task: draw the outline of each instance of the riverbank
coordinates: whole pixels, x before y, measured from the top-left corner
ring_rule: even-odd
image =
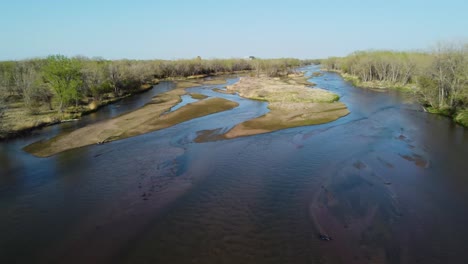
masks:
[[[121,96],[109,96],[105,99],[99,101],[95,100],[90,100],[90,103],[71,107],[60,113],[55,110],[44,110],[32,112],[26,107],[22,101],[12,102],[8,104],[3,114],[2,123],[0,129],[0,140],[13,138],[47,126],[53,125],[66,122],[75,121],[84,116],[95,112],[104,106],[118,102],[123,99],[134,95],[146,92],[159,83],[159,81],[148,84],[141,85],[139,89]]]
[[[468,109],[462,109],[457,111],[453,113],[448,109],[437,109],[429,107],[423,109],[428,113],[440,115],[450,118],[456,123],[463,126],[464,127],[468,128]]]
[[[239,82],[231,86],[227,86],[227,92],[231,92],[238,93],[241,97],[268,102],[269,113],[260,117],[243,122],[237,125],[226,133],[221,135],[217,134],[215,130],[206,130],[200,133],[195,142],[202,142],[234,138],[271,132],[283,129],[295,127],[327,123],[349,114],[349,111],[344,103],[338,102],[339,96],[326,90],[309,87],[312,85],[303,74],[296,74],[290,75],[286,78],[279,78],[257,77],[259,78],[245,77],[241,78]]]
[[[358,76],[352,75],[339,70],[335,70],[323,69],[325,71],[334,72],[339,74],[345,80],[352,83],[355,87],[366,88],[374,90],[385,90],[390,89],[399,90],[404,92],[413,93],[418,89],[416,85],[412,84],[404,84],[394,83],[383,81],[369,81],[365,82],[360,80]]]
[[[358,76],[352,75],[339,70],[335,70],[323,69],[326,71],[338,73],[344,79],[352,84],[357,87],[371,89],[375,91],[384,91],[390,89],[398,90],[410,94],[414,94],[418,93],[419,89],[416,84],[406,84],[406,85],[391,83],[392,82],[376,81],[364,82],[359,79]],[[445,116],[451,119],[456,123],[465,127],[468,127],[468,109],[460,109],[454,112],[449,109],[438,109],[430,107],[424,107],[425,111],[429,113],[434,114]]]

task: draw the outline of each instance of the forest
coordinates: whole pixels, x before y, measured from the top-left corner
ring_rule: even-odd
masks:
[[[345,57],[331,57],[321,61],[324,68],[331,71],[336,71],[342,74],[344,78],[351,81],[358,86],[374,88],[399,88],[412,92],[425,108],[429,112],[437,113],[453,117],[460,124],[468,127],[468,43],[444,43],[438,45],[430,51],[424,52],[373,51],[361,51],[355,52]]]

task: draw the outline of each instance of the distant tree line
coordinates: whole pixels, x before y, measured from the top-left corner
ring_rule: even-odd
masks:
[[[87,104],[90,100],[98,102],[108,97],[118,97],[136,92],[144,84],[152,84],[158,79],[211,75],[244,71],[252,71],[273,76],[277,76],[287,73],[291,68],[300,66],[302,62],[297,59],[218,59],[204,60],[199,57],[195,59],[185,60],[118,60],[114,61],[97,58],[75,57],[68,57],[60,55],[53,55],[46,58],[15,61],[6,61],[0,62],[0,118],[8,102],[21,102],[33,113],[45,108],[59,112],[64,111],[69,107]]]
[[[340,71],[341,73],[348,74],[357,78],[359,82],[368,82],[383,83],[389,86],[406,86],[409,84],[415,87],[415,92],[425,105],[437,111],[441,111],[451,115],[460,110],[468,108],[468,43],[446,44],[440,44],[430,52],[406,52],[384,51],[363,51],[355,52],[348,56],[340,58],[334,57],[323,60],[322,64],[326,69]]]

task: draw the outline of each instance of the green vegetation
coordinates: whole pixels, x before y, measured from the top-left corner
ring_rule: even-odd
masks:
[[[220,59],[204,60],[200,58],[189,60],[149,60],[145,61],[129,60],[110,61],[98,58],[91,59],[83,57],[76,57],[70,58],[59,55],[55,55],[42,59],[35,59],[19,61],[5,61],[0,63],[0,138],[10,136],[19,131],[78,117],[82,114],[93,111],[101,106],[150,88],[161,79],[178,80],[186,80],[186,87],[192,86],[193,80],[204,77],[231,73],[244,72],[262,73],[271,76],[280,76],[288,73],[290,68],[299,66],[303,63],[297,59]],[[220,84],[220,79],[208,80],[205,84]]]
[[[453,117],[456,122],[466,126],[466,111],[468,107],[468,43],[463,44],[448,44],[440,45],[431,52],[404,52],[382,51],[366,51],[356,52],[346,57],[340,58],[334,57],[321,61],[324,68],[331,71],[339,71],[343,77],[358,86],[376,88],[396,88],[403,89],[413,92],[429,112],[441,114]]]
[[[468,110],[461,110],[459,111],[458,111],[454,118],[455,121],[466,127],[468,127]]]
[[[80,99],[79,92],[80,87],[82,87],[82,82],[80,70],[80,61],[76,59],[70,59],[60,55],[48,57],[47,62],[43,70],[43,78],[44,82],[53,92],[59,103],[58,109],[61,113],[66,105],[74,101],[77,106]]]

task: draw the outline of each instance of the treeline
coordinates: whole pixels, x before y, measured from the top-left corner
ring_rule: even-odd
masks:
[[[405,52],[383,51],[360,51],[343,58],[333,57],[322,61],[323,67],[329,70],[334,70],[357,79],[358,85],[363,84],[364,86],[383,85],[393,87],[411,86],[424,105],[433,111],[440,112],[450,115],[454,115],[468,108],[468,43],[460,44],[441,44],[429,52]]]
[[[145,84],[153,84],[159,79],[195,76],[202,76],[243,71],[254,71],[272,76],[282,75],[290,69],[301,65],[301,61],[296,59],[220,59],[204,60],[199,57],[195,59],[170,61],[166,60],[121,60],[113,61],[96,58],[76,57],[71,58],[60,55],[54,55],[46,58],[16,61],[8,61],[0,62],[0,114],[8,106],[8,102],[20,101],[33,113],[39,112],[45,108],[61,112],[70,107],[88,104],[91,101],[98,102],[109,97],[118,97],[138,91]]]
[[[322,65],[329,70],[335,70],[358,77],[361,82],[372,82],[376,81],[383,82],[387,82],[391,84],[398,84],[403,86],[414,81],[414,77],[418,74],[416,66],[425,67],[428,65],[430,58],[429,54],[413,52],[373,51],[357,51],[346,57],[341,58],[337,57],[332,57],[322,61]]]

